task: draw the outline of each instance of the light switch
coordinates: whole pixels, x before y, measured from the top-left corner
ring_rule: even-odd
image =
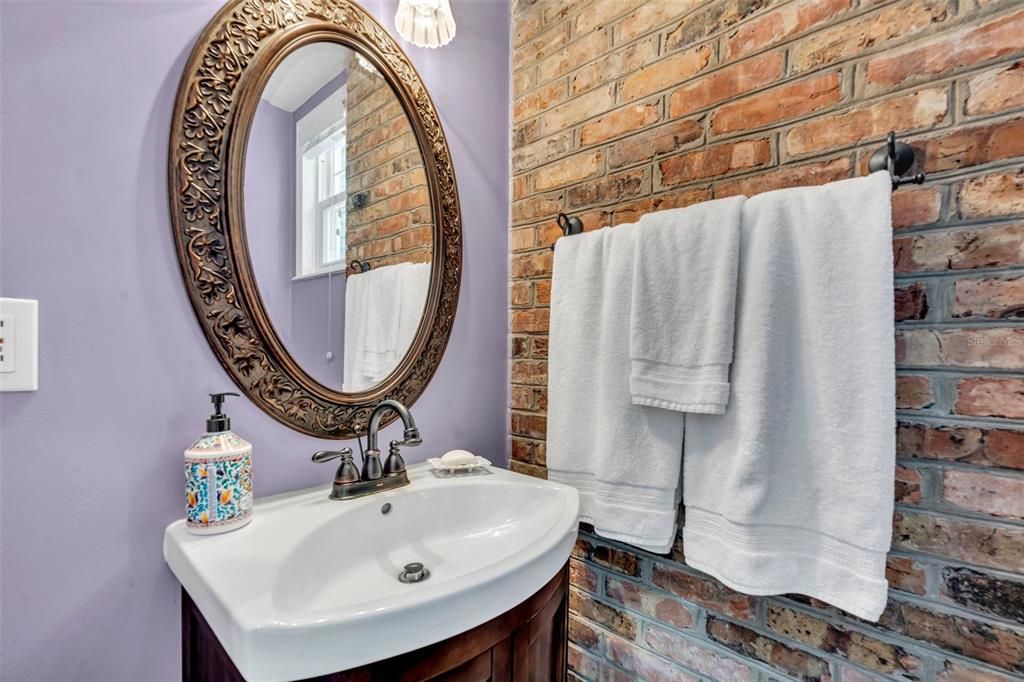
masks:
[[[0,298],[0,392],[27,391],[38,391],[38,302],[34,300],[6,298]]]

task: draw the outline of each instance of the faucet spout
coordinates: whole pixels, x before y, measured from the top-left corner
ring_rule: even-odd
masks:
[[[402,445],[416,446],[422,443],[421,437],[412,415],[408,408],[400,402],[395,400],[384,400],[376,406],[371,415],[368,427],[367,450],[379,452],[378,441],[378,433],[381,419],[388,409],[394,410],[399,416],[403,423],[404,429]]]

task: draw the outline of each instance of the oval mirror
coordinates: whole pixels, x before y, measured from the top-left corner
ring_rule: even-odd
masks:
[[[365,432],[370,412],[384,398],[413,405],[436,371],[451,333],[461,282],[461,217],[451,156],[437,111],[417,71],[391,35],[356,3],[344,0],[295,3],[282,0],[230,0],[205,28],[186,64],[172,118],[169,165],[171,221],[182,275],[196,316],[215,354],[236,384],[264,411],[297,431],[324,438],[348,438]]]
[[[261,93],[249,134],[243,180],[246,235],[256,284],[274,330],[292,358],[309,376],[329,389],[353,394],[371,390],[393,373],[408,352],[422,320],[430,280],[433,222],[424,164],[411,123],[393,89],[372,63],[349,47],[331,42],[310,43],[288,54],[274,70]]]

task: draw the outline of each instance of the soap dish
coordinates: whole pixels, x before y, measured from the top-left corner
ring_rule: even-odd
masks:
[[[454,465],[444,464],[440,458],[429,458],[427,461],[435,471],[448,474],[455,474],[471,472],[481,467],[490,466],[492,463],[484,457],[477,456],[475,462]]]

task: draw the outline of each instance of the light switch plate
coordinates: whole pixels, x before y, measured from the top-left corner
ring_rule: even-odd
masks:
[[[0,298],[0,392],[27,391],[38,391],[38,301],[25,299]]]

